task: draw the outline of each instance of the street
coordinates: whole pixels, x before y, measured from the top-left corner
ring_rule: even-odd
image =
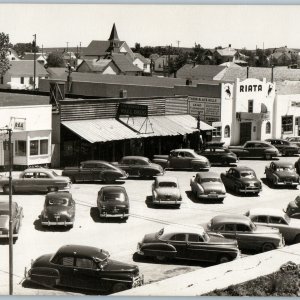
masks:
[[[56,252],[59,247],[66,244],[73,244],[88,245],[102,248],[110,252],[110,258],[138,265],[145,279],[145,284],[157,281],[201,268],[210,266],[205,263],[182,261],[174,261],[163,263],[159,263],[154,260],[137,258],[134,254],[138,243],[145,234],[157,231],[167,224],[202,224],[208,221],[215,215],[226,213],[244,213],[249,209],[255,207],[268,207],[284,209],[290,200],[294,200],[299,193],[299,189],[271,188],[265,182],[264,168],[271,162],[264,160],[240,160],[238,166],[245,165],[254,169],[258,177],[263,183],[263,189],[259,196],[239,196],[228,193],[223,203],[200,202],[193,198],[190,192],[190,180],[196,172],[190,171],[167,171],[165,175],[178,177],[183,199],[183,202],[180,209],[172,208],[158,208],[148,207],[151,196],[151,187],[153,180],[129,179],[115,184],[123,185],[126,189],[130,199],[130,216],[127,222],[118,219],[106,220],[100,220],[96,207],[97,193],[104,183],[77,183],[72,185],[71,192],[76,202],[76,212],[74,228],[70,229],[43,228],[40,224],[38,217],[43,208],[45,195],[18,194],[13,196],[13,200],[24,208],[24,217],[18,240],[14,245],[14,286],[23,279],[25,267],[30,267],[30,261],[43,254]],[[1,265],[0,270],[0,295],[8,295],[9,270],[8,245],[3,242],[0,246]],[[219,173],[227,171],[229,167],[213,166],[211,170]],[[295,162],[299,157],[280,157],[279,160]],[[8,195],[1,194],[0,201],[8,201]]]

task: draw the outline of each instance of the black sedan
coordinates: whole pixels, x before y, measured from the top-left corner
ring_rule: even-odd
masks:
[[[250,168],[245,166],[242,166],[238,167],[233,167],[229,169],[226,173],[221,173],[221,178],[226,188],[234,191],[238,194],[242,193],[247,194],[245,193],[250,193],[258,195],[259,193],[262,189],[262,185],[259,179],[257,179],[255,172]]]
[[[293,218],[300,219],[300,196],[297,196],[294,201],[289,202],[289,203],[285,211],[287,215],[291,218]]]
[[[31,269],[26,274],[26,279],[34,283],[50,288],[57,289],[57,285],[69,288],[73,288],[98,291],[106,294],[118,292],[138,286],[143,284],[143,279],[140,275],[138,266],[125,263],[109,259],[109,253],[105,250],[90,246],[74,245],[67,245],[59,248],[57,252],[53,254],[46,254],[41,256],[32,262]]]
[[[240,257],[240,253],[238,249],[236,240],[227,239],[219,234],[209,234],[200,226],[179,226],[170,225],[165,227],[158,232],[149,234],[146,234],[142,242],[138,243],[138,248],[137,252],[139,255],[153,257],[160,261],[173,258],[177,259],[194,260],[211,262],[216,263],[224,263]]]
[[[114,217],[121,218],[127,220],[129,216],[129,199],[126,191],[124,187],[120,186],[106,186],[102,187],[98,193],[97,202],[97,206],[99,213],[100,217]]]
[[[44,204],[44,208],[41,214],[41,222],[42,226],[60,226],[73,227],[75,216],[75,202],[73,198],[71,193],[63,192],[51,192],[46,195]]]
[[[2,201],[0,203],[0,239],[7,239],[8,241],[9,235],[9,202],[5,201],[6,202]],[[23,215],[23,208],[16,203],[17,202],[12,202],[12,220],[13,236],[14,242],[18,237],[19,231],[21,226]]]
[[[282,155],[288,156],[292,156],[297,154],[300,152],[300,148],[296,145],[290,143],[289,141],[281,139],[267,139],[266,141],[268,142],[277,148]]]

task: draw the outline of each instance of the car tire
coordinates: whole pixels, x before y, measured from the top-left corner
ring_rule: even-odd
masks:
[[[71,182],[74,183],[76,183],[76,179],[73,175],[71,178]]]
[[[262,246],[262,252],[265,252],[270,251],[275,249],[275,246],[271,243],[264,243]]]
[[[300,234],[299,234],[295,237],[294,242],[295,243],[300,243]]]
[[[219,264],[226,263],[232,260],[230,258],[228,255],[220,255],[218,258],[218,262]]]
[[[112,289],[112,293],[117,293],[125,290],[128,289],[127,285],[125,283],[119,282],[114,284],[113,283]]]

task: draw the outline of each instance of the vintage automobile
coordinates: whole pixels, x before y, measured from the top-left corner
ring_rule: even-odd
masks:
[[[154,162],[160,165],[165,169],[167,168],[180,169],[191,169],[196,171],[201,170],[209,170],[210,166],[211,166],[209,160],[205,157],[198,154],[193,150],[191,149],[175,149],[177,150],[172,150],[169,155],[154,155],[153,162]]]
[[[202,226],[192,226],[168,225],[160,230],[159,232],[146,234],[142,241],[137,245],[137,252],[139,255],[153,257],[160,261],[167,259],[179,259],[204,261],[216,263],[224,263],[240,257],[240,252],[237,246],[236,240],[228,239],[224,238],[221,234],[207,233]]]
[[[248,141],[242,146],[229,146],[228,149],[237,155],[238,158],[243,158],[248,157],[246,158],[259,157],[264,158],[268,160],[278,156],[279,152],[274,146],[269,143],[260,141]]]
[[[296,146],[300,147],[300,136],[290,136],[292,137],[287,137],[286,140],[292,144],[296,145]]]
[[[69,177],[60,176],[50,169],[42,168],[33,168],[31,169],[27,169],[20,174],[18,178],[12,178],[12,184],[13,192],[49,192],[59,190],[63,190],[68,191],[71,186],[71,182]],[[9,193],[9,177],[0,177],[0,188],[2,188],[4,193]]]
[[[56,253],[42,255],[32,262],[31,267],[28,271],[25,271],[27,280],[54,289],[60,286],[70,288],[74,288],[86,290],[93,290],[105,293],[113,293],[143,285],[143,276],[140,275],[138,266],[125,263],[109,259],[109,253],[105,250],[90,246],[74,245],[66,245],[59,248]]]
[[[42,226],[66,226],[72,228],[74,223],[75,215],[75,202],[73,198],[71,193],[63,192],[51,192],[46,195],[44,204],[44,208],[42,212],[40,217]]]
[[[223,143],[219,143],[209,142],[211,143],[206,143],[204,149],[197,153],[207,158],[211,164],[219,164],[226,165],[235,164],[238,160],[237,155],[232,152],[228,149],[223,147]]]
[[[116,166],[109,163],[105,161],[93,160],[85,161],[81,162],[79,167],[67,167],[62,171],[62,175],[70,177],[73,183],[80,181],[96,181],[101,180],[107,183],[111,183],[117,180],[122,179],[126,179],[129,175],[123,170],[122,170]]]
[[[227,190],[232,190],[238,194],[240,193],[244,193],[245,194],[250,193],[258,195],[259,193],[262,189],[262,185],[260,181],[256,176],[255,172],[251,168],[244,166],[240,166],[238,167],[233,167],[229,169],[226,173],[221,173],[221,179],[225,186]]]
[[[294,166],[296,170],[296,171],[300,176],[300,158],[295,162]]]
[[[191,190],[194,195],[199,199],[210,199],[214,200],[218,199],[222,201],[223,201],[226,196],[226,192],[225,187],[221,179],[219,174],[210,171],[208,172],[197,173],[190,181]]]
[[[271,162],[270,165],[265,167],[265,170],[266,178],[271,185],[276,186],[285,186],[289,187],[291,186],[296,188],[299,184],[299,175],[297,174],[295,169],[293,163],[287,162],[278,161],[274,162]]]
[[[257,225],[261,225],[276,228],[278,228],[284,239],[286,243],[300,243],[300,220],[296,219],[292,219],[285,214],[281,209],[267,208],[255,208],[250,210],[244,214],[251,219],[253,223]]]
[[[156,177],[154,182],[152,186],[152,203],[156,205],[173,205],[179,208],[182,202],[182,198],[180,189],[178,181],[176,177],[163,176],[161,177]]]
[[[8,239],[9,237],[9,202],[5,201],[6,202],[2,201],[0,203],[0,239]],[[20,228],[21,226],[23,215],[23,208],[16,203],[18,202],[12,202],[12,220],[13,236],[13,240],[16,241],[18,237]]]
[[[129,216],[129,199],[126,191],[124,187],[120,186],[105,186],[100,189],[98,193],[97,202],[97,206],[99,213],[100,217],[114,217],[121,218],[127,220]]]
[[[254,250],[258,251],[263,252],[283,247],[284,245],[284,241],[281,234],[277,228],[272,228],[265,226],[257,226],[251,221],[249,217],[242,215],[219,215],[212,218],[210,222],[207,225],[207,230],[209,231],[221,233],[226,238],[236,239],[238,243],[239,248],[243,250]]]
[[[286,140],[280,139],[266,139],[266,142],[268,142],[277,148],[282,155],[288,156],[292,156],[298,154],[300,151],[300,147],[296,146],[298,145],[293,144]]]
[[[155,176],[161,175],[165,174],[163,168],[159,165],[155,163],[152,163],[147,157],[137,156],[125,156],[118,162],[111,163],[114,165],[125,171],[129,176],[134,176],[138,177],[151,178]]]
[[[297,196],[294,201],[289,202],[289,203],[285,211],[284,212],[291,218],[293,218],[300,219],[300,196]]]

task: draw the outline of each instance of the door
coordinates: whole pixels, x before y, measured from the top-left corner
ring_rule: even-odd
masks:
[[[186,234],[175,234],[170,238],[169,243],[174,246],[177,252],[176,257],[177,258],[186,258],[186,246],[187,248]]]
[[[187,168],[189,167],[185,165],[187,164],[186,162],[185,153],[181,151],[176,153],[176,157],[175,155],[170,158],[170,166],[173,168],[178,169]]]
[[[242,144],[242,145],[247,141],[251,140],[252,123],[250,122],[243,122],[241,123],[240,124],[240,144]]]
[[[60,280],[59,284],[62,285],[70,287],[70,286],[74,286],[73,281],[73,274],[74,264],[75,260],[73,256],[65,254],[67,255],[60,257],[60,258],[56,265],[55,263],[55,269],[56,267],[59,271],[60,275]]]
[[[188,234],[187,246],[186,253],[186,257],[189,259],[197,260],[202,261],[215,261],[216,259],[215,255],[215,251],[213,251],[211,247],[207,246],[202,237],[196,234]]]
[[[94,180],[94,174],[95,164],[91,163],[85,163],[81,165],[78,172],[78,180],[83,181],[90,181]]]

